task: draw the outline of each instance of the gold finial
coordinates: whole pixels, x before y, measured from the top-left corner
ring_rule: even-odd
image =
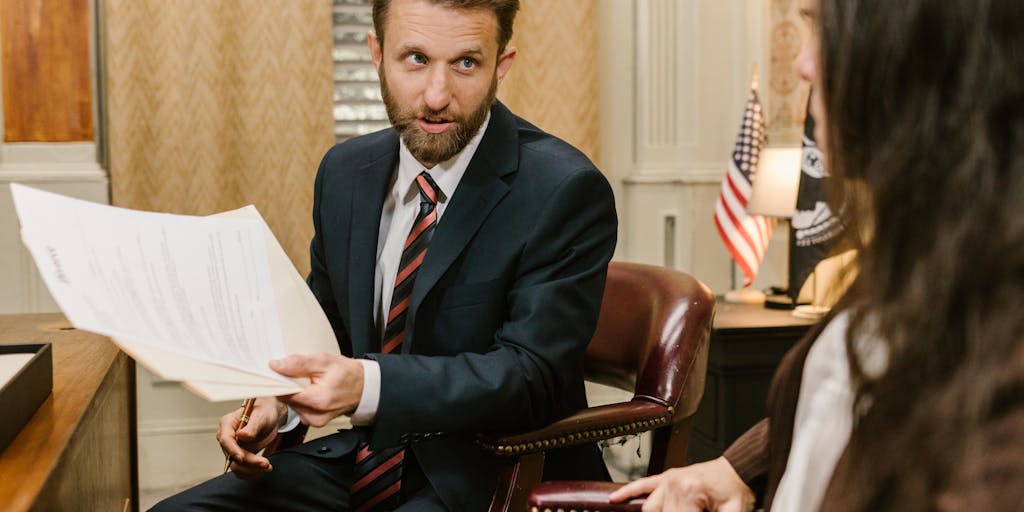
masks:
[[[752,66],[752,74],[751,89],[758,89],[758,83],[759,79],[757,62],[755,61]]]

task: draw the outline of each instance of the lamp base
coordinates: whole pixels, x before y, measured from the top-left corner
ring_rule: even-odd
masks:
[[[800,305],[793,309],[792,315],[796,317],[815,320],[821,318],[829,312],[831,308],[818,305]]]
[[[792,298],[787,295],[768,295],[764,304],[766,309],[792,310],[799,305],[807,303],[796,303]]]
[[[764,304],[766,296],[761,291],[744,288],[745,289],[731,290],[725,293],[723,298],[725,302],[731,303],[752,304]]]

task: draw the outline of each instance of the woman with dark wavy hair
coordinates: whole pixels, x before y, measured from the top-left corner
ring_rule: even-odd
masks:
[[[721,458],[634,482],[611,496],[616,500],[649,493],[644,510],[749,510],[754,503],[748,484],[759,476],[767,476],[766,508],[775,511],[832,510],[1024,510],[1024,212],[1024,29],[1024,2],[1016,0],[804,0],[804,11],[814,30],[796,65],[802,76],[812,83],[811,113],[816,121],[816,136],[848,206],[851,240],[858,248],[858,275],[833,315],[788,354],[777,371],[769,401],[769,417],[741,437]]]

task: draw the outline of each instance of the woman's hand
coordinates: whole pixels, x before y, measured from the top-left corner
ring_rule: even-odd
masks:
[[[647,495],[642,511],[647,512],[667,511],[688,512],[716,511],[721,512],[748,512],[753,509],[754,495],[725,458],[719,457],[718,459],[681,468],[669,469],[661,474],[637,480],[626,485],[611,494],[609,498],[611,502],[616,503]]]

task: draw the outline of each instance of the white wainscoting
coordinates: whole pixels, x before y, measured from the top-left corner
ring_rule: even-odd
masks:
[[[0,145],[0,313],[51,312],[60,310],[49,294],[20,238],[19,227],[10,192],[9,183],[16,183],[100,203],[109,203],[109,180],[106,172],[96,163],[94,143],[16,143]]]
[[[215,437],[221,416],[240,406],[239,402],[208,402],[181,388],[178,384],[158,379],[144,368],[138,366],[138,405],[139,477],[140,489],[144,492],[171,489],[181,489],[216,476],[223,470],[224,458]],[[342,428],[352,428],[347,417],[340,417],[322,428],[309,430],[308,440],[332,433]]]

